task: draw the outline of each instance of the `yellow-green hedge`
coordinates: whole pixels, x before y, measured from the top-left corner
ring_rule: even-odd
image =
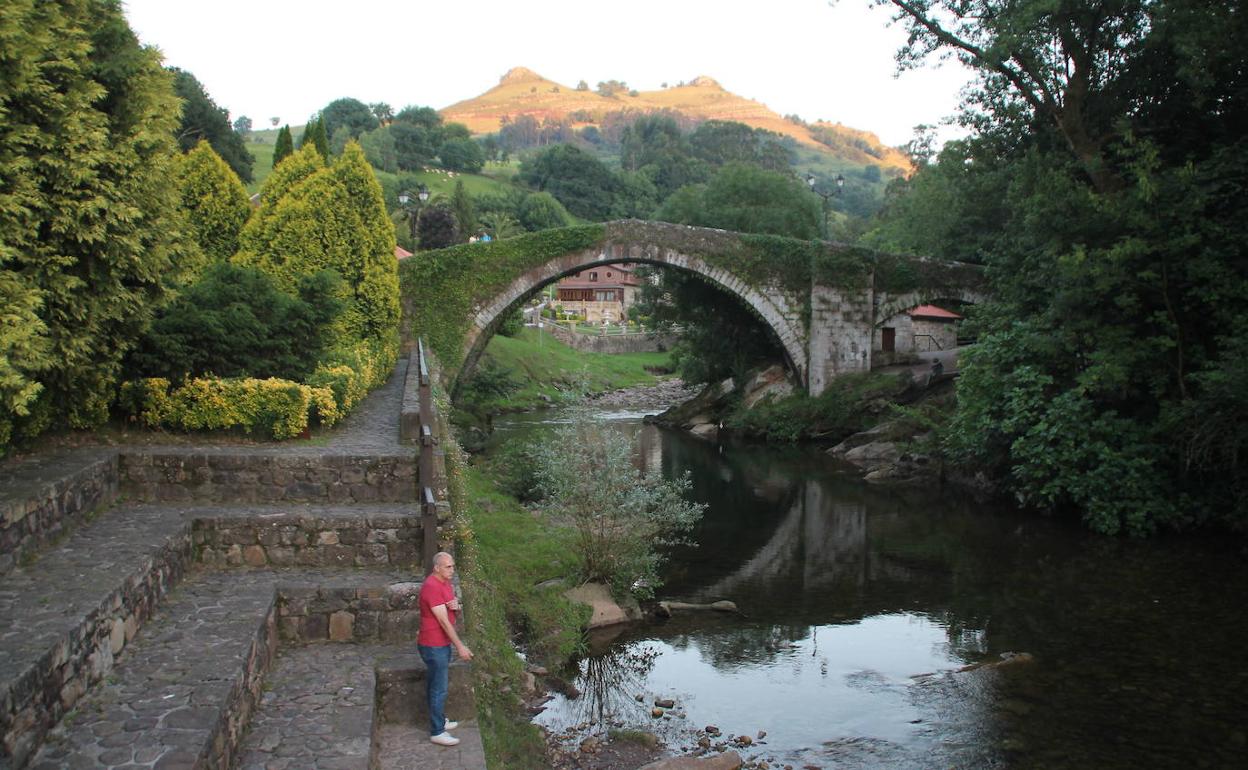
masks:
[[[304,384],[281,379],[227,378],[204,377],[190,379],[175,387],[165,378],[151,378],[123,383],[119,400],[122,411],[151,428],[161,427],[182,430],[217,430],[240,429],[249,434],[254,432],[277,439],[289,438],[303,434],[311,424],[333,425],[345,417],[371,389],[385,382],[393,369],[398,346],[361,343],[351,350],[338,352],[329,363],[321,364]]]

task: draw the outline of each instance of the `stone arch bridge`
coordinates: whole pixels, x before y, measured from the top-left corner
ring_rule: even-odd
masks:
[[[428,340],[452,389],[475,365],[499,323],[513,309],[561,277],[594,266],[616,263],[643,263],[688,271],[741,300],[776,337],[794,380],[814,396],[822,392],[830,380],[843,373],[869,371],[880,345],[880,330],[889,320],[918,304],[941,299],[975,303],[982,300],[987,285],[980,266],[883,253],[842,244],[746,234],[656,222],[629,220],[595,225],[555,229],[488,243],[468,244],[415,255],[400,262],[404,343],[411,344],[418,335]]]

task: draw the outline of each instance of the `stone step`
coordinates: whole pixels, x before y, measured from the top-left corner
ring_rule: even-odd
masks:
[[[393,567],[411,574],[420,558],[419,520],[398,503],[368,506],[263,506],[229,507],[128,505],[105,509],[33,563],[0,577],[0,742],[0,764],[8,757],[20,764],[45,733],[92,686],[108,673],[115,659],[190,566],[196,554],[211,566],[270,565]]]
[[[470,665],[458,660],[452,662],[446,707],[447,717],[460,722],[453,734],[462,741],[455,747],[438,746],[429,742],[428,711],[426,704],[425,665],[410,646],[404,654],[395,654],[379,660],[376,669],[376,709],[374,719],[373,768],[380,770],[486,770],[483,742],[477,720]]]
[[[56,768],[109,768],[140,764],[163,768],[230,768],[279,642],[279,626],[295,636],[305,629],[322,629],[327,622],[282,622],[287,608],[281,598],[284,590],[304,597],[297,620],[350,611],[363,601],[382,601],[391,582],[410,587],[410,571],[334,570],[249,570],[214,572],[198,569],[173,591],[142,632],[130,644],[105,682],[82,697],[60,725],[52,730],[29,766],[41,770]],[[402,590],[403,607],[410,605],[414,587]]]
[[[479,728],[475,721],[462,722],[453,734],[461,740],[459,745],[452,747],[442,747],[430,743],[427,730],[410,725],[382,724],[375,737],[377,753],[374,767],[378,770],[486,770],[486,763],[483,745]]]

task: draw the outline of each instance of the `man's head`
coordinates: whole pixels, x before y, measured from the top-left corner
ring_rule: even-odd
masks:
[[[446,552],[439,552],[434,556],[433,563],[433,574],[445,582],[450,582],[454,574],[455,564],[453,556]]]

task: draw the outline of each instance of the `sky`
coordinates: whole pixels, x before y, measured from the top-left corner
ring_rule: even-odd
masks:
[[[900,25],[889,26],[890,13],[866,0],[636,0],[602,4],[587,0],[299,0],[196,0],[122,0],[128,19],[141,41],[162,50],[167,65],[193,72],[219,107],[252,118],[255,128],[268,128],[271,116],[296,126],[337,97],[389,103],[396,111],[409,104],[442,108],[489,90],[512,67],[523,66],[570,88],[580,81],[622,80],[641,91],[707,74],[733,93],[762,102],[779,114],[796,114],[809,121],[822,119],[877,133],[886,144],[898,146],[910,141],[918,124],[937,124],[954,113],[970,73],[955,62],[897,75],[893,55],[906,36]],[[943,139],[959,134],[958,128],[941,130]]]

